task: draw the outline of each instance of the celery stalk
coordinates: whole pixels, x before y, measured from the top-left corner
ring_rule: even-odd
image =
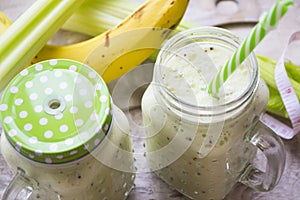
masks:
[[[67,21],[63,26],[64,29],[81,33],[92,36],[95,36],[99,34],[104,32],[120,23],[136,9],[139,5],[136,3],[131,2],[127,0],[87,0],[82,5]],[[181,20],[181,23],[177,26],[176,31],[186,30],[190,28],[199,26],[191,22],[185,20]]]
[[[284,118],[288,118],[288,114],[283,103],[280,95],[278,90],[274,88],[270,87],[269,88],[269,95],[270,93],[267,109],[267,111],[273,114]]]
[[[291,61],[287,61],[285,64],[285,67],[287,71],[289,77],[293,78],[292,79],[300,81],[300,69],[299,65],[298,67],[294,65]]]
[[[268,102],[267,111],[276,115],[286,118],[288,118],[288,115],[285,108],[278,90],[275,82],[274,75],[274,71],[276,66],[276,62],[268,58],[261,56],[257,56],[260,69],[260,75],[268,85],[270,93],[270,97]],[[292,62],[288,61],[289,62],[285,62],[285,65],[288,76],[292,86],[299,100],[300,98],[300,66],[295,66]]]
[[[2,90],[15,75],[30,62],[30,61],[66,21],[85,0],[38,0],[15,21],[0,37],[0,90]]]
[[[277,88],[274,77],[274,71],[276,66],[276,62],[268,58],[261,56],[257,56],[259,65],[260,67],[260,71],[261,77],[265,80],[268,85],[274,88]],[[290,76],[289,75],[289,79],[291,82],[292,87],[293,87],[298,98],[300,99],[300,79],[295,80]],[[295,65],[291,64],[286,64],[290,62],[285,62],[285,66],[291,65],[288,67],[290,68],[286,68],[288,75],[292,73],[291,71],[291,67],[294,66],[293,68],[300,68]]]
[[[93,36],[97,35],[104,32],[109,29],[112,28],[121,22],[135,10],[139,5],[135,3],[129,1],[123,0],[86,0],[80,7],[70,18],[62,27],[67,30],[72,31],[78,32]]]

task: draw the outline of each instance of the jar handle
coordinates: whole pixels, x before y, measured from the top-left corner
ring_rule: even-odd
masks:
[[[252,145],[255,153],[254,159],[259,159],[257,152],[261,152],[265,157],[265,165],[264,170],[250,162],[247,165],[240,177],[238,181],[250,187],[251,187],[260,191],[269,191],[273,189],[278,183],[282,175],[285,165],[285,160],[286,156],[283,142],[273,131],[260,122],[258,121],[253,129],[246,135],[246,139],[245,141]]]
[[[26,176],[24,170],[23,170],[20,168],[18,168],[16,174],[6,189],[3,195],[2,200],[24,200],[28,199],[31,195],[34,189],[38,187],[38,183],[33,179]]]

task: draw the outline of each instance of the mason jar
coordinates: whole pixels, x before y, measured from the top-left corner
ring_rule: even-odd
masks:
[[[113,104],[110,94],[104,81],[93,69],[81,63],[70,60],[60,59],[54,59],[38,63],[22,71],[10,82],[3,94],[0,105],[1,113],[0,117],[3,128],[1,136],[1,152],[9,167],[15,175],[5,192],[2,199],[48,199],[77,200],[88,199],[93,200],[126,199],[134,184],[133,162],[128,122],[123,112]]]
[[[178,33],[165,43],[160,51],[155,64],[153,79],[142,98],[142,110],[144,126],[146,130],[146,157],[151,169],[164,181],[173,188],[192,199],[220,200],[224,198],[238,181],[260,191],[270,191],[278,184],[285,165],[285,152],[282,140],[260,122],[260,116],[265,112],[268,100],[268,88],[259,75],[259,69],[255,55],[252,53],[245,62],[240,65],[222,86],[217,94],[208,94],[208,85],[217,72],[225,63],[240,44],[240,39],[227,30],[211,27],[201,27]]]

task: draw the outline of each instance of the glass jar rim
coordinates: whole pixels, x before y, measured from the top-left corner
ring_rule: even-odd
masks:
[[[165,53],[170,51],[176,44],[184,39],[195,37],[200,38],[213,38],[217,40],[222,41],[235,47],[236,48],[240,45],[241,39],[228,30],[222,28],[205,26],[203,27],[198,27],[183,31],[175,35],[165,42],[160,51],[157,58],[154,69],[153,82],[159,85],[161,95],[165,96],[172,100],[167,102],[175,107],[179,107],[181,111],[184,108],[191,111],[189,112],[197,111],[201,111],[200,116],[212,116],[224,114],[234,110],[249,100],[252,95],[256,89],[258,85],[259,72],[258,63],[255,54],[251,53],[246,60],[248,63],[249,61],[252,68],[250,81],[245,91],[238,96],[234,99],[228,102],[221,104],[209,106],[204,106],[192,104],[177,97],[165,87],[163,85],[163,79],[160,72],[160,68],[163,67],[163,57]]]

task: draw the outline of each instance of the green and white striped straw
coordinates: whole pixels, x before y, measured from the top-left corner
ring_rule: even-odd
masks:
[[[231,57],[226,63],[219,71],[216,77],[210,82],[208,90],[208,94],[217,94],[221,86],[243,61],[244,61],[257,45],[264,37],[268,32],[275,28],[277,23],[282,16],[287,12],[289,6],[293,5],[293,0],[278,0],[272,7],[269,12],[265,13],[261,18],[260,22],[253,28],[250,34],[242,43],[237,49]]]

